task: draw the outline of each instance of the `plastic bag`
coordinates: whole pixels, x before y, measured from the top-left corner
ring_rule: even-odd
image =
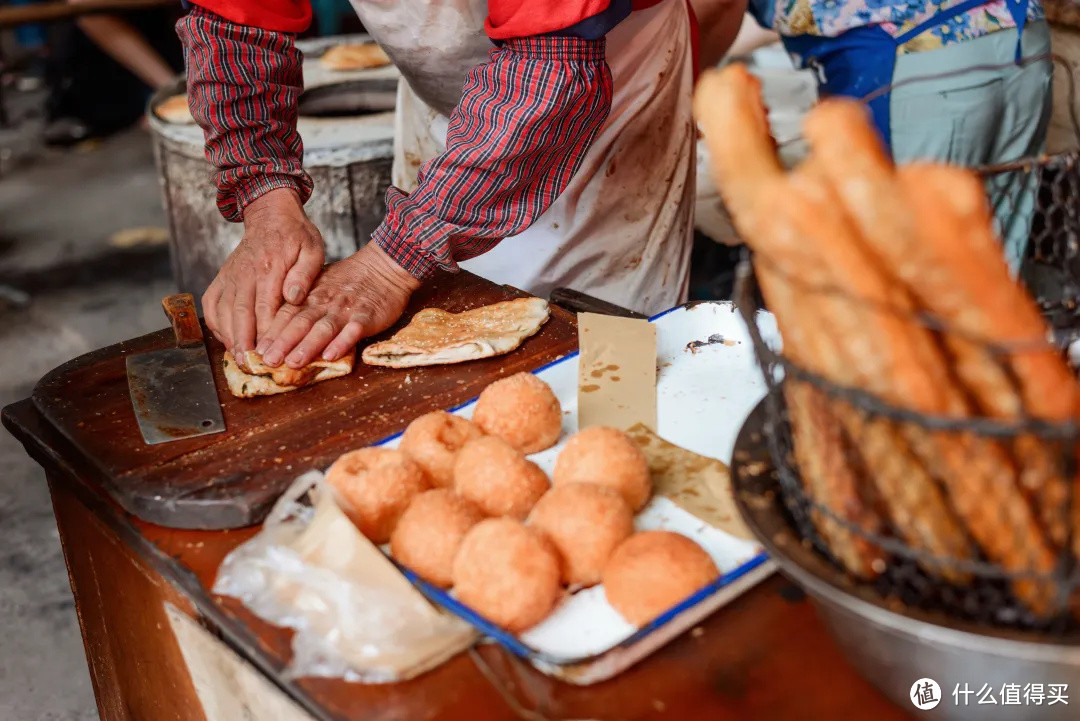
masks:
[[[355,528],[338,506],[333,489],[322,483],[323,475],[315,470],[298,478],[276,503],[259,533],[227,556],[219,570],[213,592],[240,599],[254,613],[270,623],[295,629],[292,659],[286,671],[286,677],[326,676],[371,683],[403,681],[429,670],[471,645],[477,636],[469,625],[434,608],[378,549]],[[303,504],[302,499],[310,494],[314,505]]]

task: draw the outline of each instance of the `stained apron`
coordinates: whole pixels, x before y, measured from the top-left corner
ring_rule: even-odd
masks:
[[[691,111],[693,76],[690,16],[686,0],[665,0],[647,9],[635,11],[607,35],[607,60],[613,76],[614,93],[610,114],[565,191],[526,231],[505,239],[488,253],[461,263],[461,267],[489,279],[546,297],[554,287],[569,287],[650,315],[686,300],[692,240],[696,136]],[[408,193],[415,189],[418,166],[444,152],[449,113],[458,102],[468,70],[487,60],[492,46],[482,30],[487,3],[474,0],[351,0],[364,25],[402,72],[395,122],[395,155],[391,182]]]

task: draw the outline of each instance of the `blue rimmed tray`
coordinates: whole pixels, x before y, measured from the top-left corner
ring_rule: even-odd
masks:
[[[432,602],[466,620],[496,642],[548,674],[582,686],[610,678],[663,645],[771,574],[775,568],[758,543],[735,537],[698,519],[665,497],[654,497],[634,520],[638,530],[663,529],[679,532],[698,542],[715,560],[723,573],[716,582],[689,597],[641,629],[626,622],[607,604],[600,586],[569,593],[551,615],[536,627],[518,635],[506,632],[456,600],[450,592],[434,587],[406,571],[406,575]],[[657,433],[671,443],[730,464],[733,445],[744,420],[765,394],[765,384],[753,353],[747,329],[732,302],[707,302],[678,307],[650,318],[657,328]],[[550,474],[563,443],[577,428],[578,355],[572,354],[534,371],[553,388],[564,409],[563,436],[557,446],[529,457]],[[771,315],[761,312],[757,322],[767,340],[779,338]],[[475,399],[449,411],[469,418]],[[392,447],[400,441],[400,433],[377,444]]]

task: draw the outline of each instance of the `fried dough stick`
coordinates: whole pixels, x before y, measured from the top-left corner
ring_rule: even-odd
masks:
[[[929,333],[912,323],[911,302],[902,288],[890,283],[861,246],[858,235],[812,161],[791,174],[762,223],[756,249],[788,279],[798,278],[802,292],[800,301],[818,309],[817,332],[828,338],[837,353],[819,372],[840,385],[864,389],[894,405],[920,410],[941,410],[946,402],[947,369]],[[847,404],[834,403],[833,407],[862,456],[893,525],[911,546],[940,558],[966,560],[974,557],[974,548],[935,479],[912,450],[911,444],[926,445],[924,431],[883,418],[874,418]],[[963,582],[966,574],[928,563],[922,564],[953,581]]]
[[[826,294],[818,296],[804,293],[798,298],[779,297],[777,290],[798,276],[803,265],[822,266],[821,259],[800,235],[807,220],[814,218],[814,208],[804,208],[777,224],[776,206],[786,207],[791,190],[776,155],[756,79],[740,66],[731,66],[706,76],[699,85],[695,106],[710,150],[714,176],[743,238],[768,261],[760,265],[763,290],[781,327],[787,353],[801,365],[840,382],[853,380],[846,371],[857,366],[861,358],[871,362],[877,356],[859,321],[840,324],[858,332],[838,334],[847,345],[845,354],[836,339],[818,344],[809,358],[795,358],[791,352],[798,353],[808,332],[825,339],[825,331],[808,329],[827,327],[836,320],[826,311],[830,309],[851,317],[857,306],[844,299],[839,306]],[[911,545],[937,555],[966,558],[971,554],[970,544],[948,508],[937,485],[911,455],[906,444],[886,422],[866,423],[851,407],[832,408],[842,413],[849,434],[867,441],[861,449],[894,524]],[[801,466],[811,473],[822,473],[830,466],[819,453],[820,464],[807,463],[807,456],[813,455],[809,431],[797,431],[797,440],[804,438]],[[856,486],[843,495],[816,499],[832,509],[849,508],[849,502],[860,497]],[[830,449],[828,457],[842,457],[843,447]],[[921,392],[932,393],[935,385],[927,381]],[[813,426],[809,416],[803,416],[801,426]],[[809,480],[811,491],[825,483]],[[819,272],[819,284],[830,280]],[[827,439],[840,434],[825,433]],[[800,311],[811,315],[799,318]]]
[[[973,304],[966,312],[954,314],[956,325],[975,336],[992,338],[1009,348],[1006,360],[1019,385],[1024,411],[1033,417],[1056,422],[1077,418],[1080,390],[1064,359],[1045,339],[1045,327],[1038,310],[1026,292],[1012,280],[1000,253],[982,186],[974,176],[955,168],[915,165],[898,172],[902,188],[916,212],[930,219],[920,227],[920,245],[926,247],[931,261],[952,267],[950,301],[958,304],[965,295]],[[1067,517],[1065,480],[1035,488],[1041,508],[1051,508]],[[1029,538],[1027,551],[1033,568],[1049,574],[1054,565],[1044,558],[1032,559],[1038,539]],[[1054,449],[1044,445],[1051,456],[1043,462],[1058,475],[1062,449]],[[1076,503],[1077,479],[1073,479],[1074,502],[1071,518],[1072,529],[1080,528],[1080,512]],[[1029,449],[1039,447],[1037,438],[1030,436],[1017,440]],[[1080,538],[1073,536],[1073,553],[1080,553]],[[1025,555],[1021,549],[1014,549],[1011,555],[1020,559]],[[1050,518],[1067,526],[1069,522],[1055,515]]]
[[[881,515],[867,496],[867,485],[851,462],[842,425],[822,392],[806,382],[789,379],[783,384],[793,431],[796,461],[809,496],[838,517],[866,532],[883,535],[886,530]],[[809,355],[815,354],[822,338],[804,332],[813,326],[803,314],[814,309],[803,304],[785,281],[766,268],[760,268],[757,274],[763,292],[776,317],[788,357],[802,367],[814,367]],[[854,533],[827,515],[813,510],[813,520],[833,554],[849,572],[857,577],[869,579],[878,576],[885,567],[886,553],[866,537]]]
[[[1010,572],[1050,574],[1057,561],[1054,549],[1018,483],[1016,470],[1001,445],[973,435],[936,433],[932,443],[920,443],[915,447],[947,488],[953,506],[986,555]],[[864,112],[841,100],[822,103],[807,121],[807,133],[823,187],[843,195],[848,213],[864,213],[865,242],[873,243],[873,232],[865,218],[871,215],[864,206],[897,206],[919,219],[915,232],[929,236],[917,245],[955,249],[959,227],[950,228],[954,233],[942,233],[937,223],[960,216],[950,211],[940,186],[930,191],[925,183],[907,193],[881,182],[890,166],[883,156],[866,155],[875,137]],[[945,370],[937,374],[943,396],[938,404],[925,403],[928,399],[902,393],[914,411],[958,417],[970,415],[966,399]],[[964,276],[965,259],[944,251],[931,266],[917,264],[909,258],[889,257],[884,265],[898,267],[897,274],[907,277],[915,276],[913,269],[920,268],[928,272]],[[1051,613],[1057,603],[1052,585],[1027,579],[1013,583],[1014,591],[1036,615]],[[962,318],[977,312],[981,305],[973,295],[953,309]],[[836,249],[822,250],[829,258],[836,256]],[[977,271],[969,276],[984,285]],[[843,153],[836,138],[843,137]],[[926,205],[929,197],[938,208]],[[987,215],[986,232],[991,232]]]
[[[1012,281],[994,235],[982,185],[969,172],[938,166],[915,166],[899,172],[917,192],[906,203],[895,200],[904,195],[901,183],[861,104],[835,99],[819,105],[806,117],[805,134],[830,183],[838,192],[873,253],[913,292],[922,306],[960,332],[944,332],[944,340],[954,360],[955,372],[974,398],[980,411],[995,418],[1018,419],[1024,406],[1032,416],[1060,421],[1074,415],[1076,386],[1061,358],[1042,344],[1044,322],[1026,293]],[[1060,453],[1032,436],[1020,436],[1012,447],[1019,465],[1021,486],[1055,545],[1062,549],[1067,535],[1066,484],[1060,470]],[[1037,361],[1039,368],[1030,368],[1033,382],[1023,392],[1023,404],[1005,364],[1009,362],[972,338],[1034,344],[1034,354],[1014,357],[1021,365]],[[951,203],[962,216],[938,214],[937,200],[919,201],[928,193]],[[960,227],[948,227],[951,218],[961,222]]]
[[[705,74],[695,96],[695,111],[713,154],[713,174],[744,238],[756,234],[759,214],[754,208],[784,176],[761,99],[760,82],[740,65],[732,65],[722,71]],[[792,420],[796,457],[807,492],[815,502],[834,511],[842,519],[874,534],[884,532],[881,516],[862,498],[860,483],[846,457],[840,425],[820,393],[808,385],[787,383],[784,387]],[[806,332],[813,325],[796,320],[800,306],[788,283],[764,269],[758,274],[762,290],[777,319],[787,354],[802,365],[813,366],[807,357],[814,337]],[[878,575],[885,564],[882,550],[826,515],[814,511],[812,519],[835,556],[848,571],[857,577],[868,578]]]

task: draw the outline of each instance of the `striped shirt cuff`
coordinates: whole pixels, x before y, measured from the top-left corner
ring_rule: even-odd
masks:
[[[229,214],[237,219],[242,220],[244,211],[249,204],[263,195],[273,190],[285,188],[294,190],[298,194],[301,204],[306,203],[311,194],[313,187],[310,177],[305,174],[301,177],[285,174],[267,174],[253,177],[245,181],[239,181],[230,189],[231,197],[223,197],[220,193],[218,198],[219,206],[231,210]]]
[[[533,58],[558,60],[573,63],[593,63],[606,61],[606,40],[602,38],[595,40],[585,40],[580,38],[567,36],[534,36],[523,38],[515,38],[504,42],[501,47],[517,55]]]

